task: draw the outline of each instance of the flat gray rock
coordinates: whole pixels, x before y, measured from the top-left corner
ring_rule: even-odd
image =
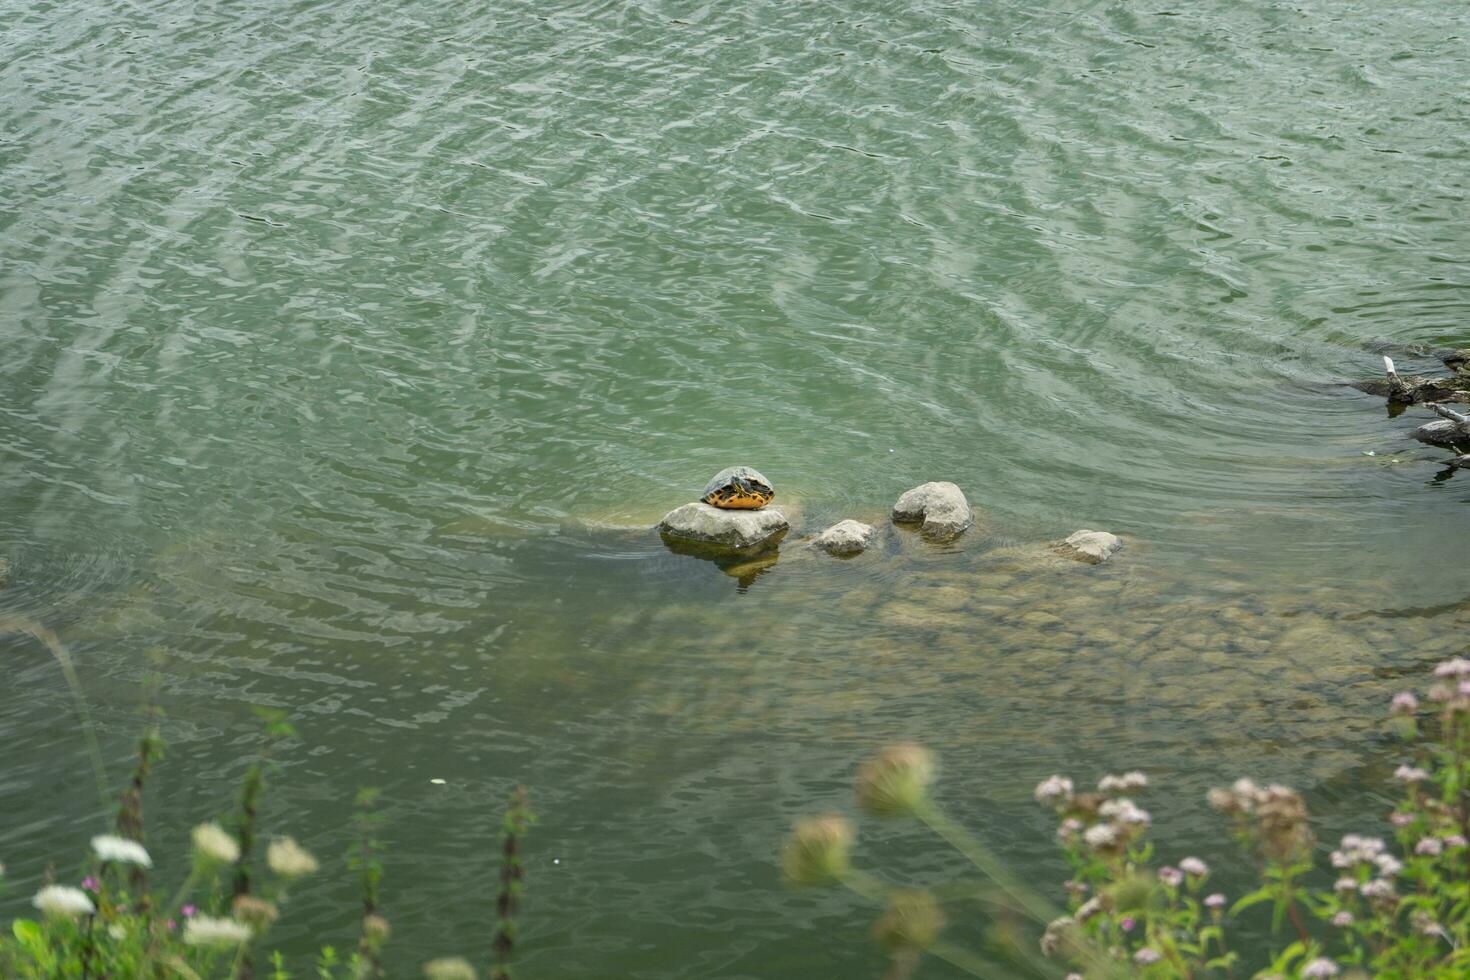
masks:
[[[921,530],[926,536],[943,539],[951,538],[961,533],[974,523],[973,513],[963,493],[957,485],[949,482],[929,482],[905,492],[897,501],[892,512],[892,519],[899,523],[922,523]]]
[[[1422,442],[1433,445],[1451,447],[1464,445],[1470,442],[1470,433],[1465,432],[1457,423],[1446,419],[1438,419],[1422,425],[1413,432],[1413,437]]]
[[[813,540],[813,545],[834,556],[847,556],[859,554],[871,544],[876,530],[870,525],[854,520],[848,519],[840,522],[825,530]]]
[[[1075,532],[1053,548],[1057,553],[1081,562],[1092,564],[1101,564],[1123,547],[1122,539],[1108,532],[1083,529]]]
[[[732,510],[720,509],[701,502],[691,502],[668,513],[659,524],[659,529],[664,535],[685,540],[733,548],[747,548],[761,543],[790,527],[787,519],[777,507],[769,506],[756,510]]]

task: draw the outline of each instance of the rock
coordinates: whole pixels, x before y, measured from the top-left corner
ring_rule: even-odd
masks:
[[[905,492],[897,501],[892,512],[892,519],[899,523],[922,523],[921,531],[927,536],[940,539],[952,538],[969,528],[974,522],[973,512],[959,487],[949,482],[929,482]]]
[[[769,506],[758,510],[723,510],[698,501],[679,507],[665,515],[659,525],[659,530],[665,535],[673,538],[732,548],[749,548],[763,543],[787,529],[789,524],[782,512],[777,508]]]
[[[870,525],[853,520],[843,520],[827,529],[812,541],[815,546],[834,556],[852,556],[860,553],[870,545],[875,534],[875,529]]]
[[[1075,532],[1053,548],[1057,553],[1081,562],[1092,564],[1101,564],[1122,548],[1122,540],[1109,532],[1088,530],[1083,529]]]

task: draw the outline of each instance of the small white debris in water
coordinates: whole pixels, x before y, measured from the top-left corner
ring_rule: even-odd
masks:
[[[890,448],[888,451],[888,452],[893,453],[896,451],[894,448]]]
[[[440,785],[446,784],[446,780],[442,778],[431,778],[430,780],[431,784]]]
[[[1372,457],[1376,456],[1376,451],[1366,450],[1368,451],[1363,451],[1363,455],[1367,456]]]
[[[560,864],[560,859],[558,858],[554,858],[553,860],[553,864],[558,865]]]

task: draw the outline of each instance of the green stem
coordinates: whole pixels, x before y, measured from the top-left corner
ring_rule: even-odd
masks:
[[[1040,924],[1045,925],[1058,917],[1061,913],[1019,881],[999,860],[975,840],[963,827],[932,805],[927,804],[915,810],[915,815],[963,855],[982,873],[992,880],[1022,909]]]

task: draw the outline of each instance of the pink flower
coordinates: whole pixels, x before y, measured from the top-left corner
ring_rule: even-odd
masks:
[[[1470,675],[1470,660],[1456,657],[1437,666],[1434,672],[1436,677],[1462,677]]]
[[[1217,910],[1223,908],[1226,903],[1226,897],[1221,893],[1214,893],[1204,898],[1204,905],[1208,908]]]
[[[1157,951],[1147,947],[1139,949],[1134,955],[1134,962],[1144,966],[1159,962],[1163,956]]]
[[[177,923],[175,919],[171,918],[166,921],[167,929],[173,930],[177,930]]]
[[[1332,925],[1339,928],[1345,928],[1353,924],[1354,918],[1351,912],[1344,910],[1334,914],[1331,920]]]
[[[1411,784],[1423,781],[1429,777],[1428,772],[1422,768],[1405,765],[1400,765],[1394,772],[1394,778]]]
[[[1180,870],[1190,875],[1198,877],[1202,877],[1208,874],[1208,867],[1205,862],[1196,857],[1191,856],[1183,859],[1179,865]]]
[[[1118,923],[1121,929],[1126,932],[1130,932],[1135,928],[1136,924],[1135,920],[1126,916]]]
[[[1160,881],[1167,886],[1171,888],[1176,888],[1183,882],[1183,872],[1176,868],[1168,866],[1164,866],[1159,869],[1158,876]]]
[[[1398,715],[1412,715],[1418,710],[1418,701],[1414,694],[1408,691],[1403,691],[1398,693],[1393,697],[1391,705],[1391,714]]]
[[[1415,854],[1423,856],[1437,856],[1441,854],[1443,849],[1443,843],[1439,838],[1431,837],[1427,837],[1419,840],[1415,847]]]
[[[1311,961],[1302,968],[1301,977],[1306,978],[1328,978],[1337,976],[1340,971],[1335,962],[1329,959],[1320,957]]]
[[[1444,838],[1444,846],[1450,848],[1467,847],[1467,841],[1465,837],[1458,834],[1454,834]]]
[[[1390,814],[1390,823],[1397,828],[1402,828],[1411,825],[1415,820],[1414,815],[1400,811],[1395,811]]]
[[[100,892],[100,882],[95,876],[86,876],[81,884],[84,890],[96,893]]]
[[[1335,891],[1344,893],[1357,891],[1358,885],[1356,879],[1349,877],[1342,877],[1337,880],[1333,886]]]
[[[197,907],[192,904],[186,904],[181,909],[182,916],[187,919],[191,918],[197,914]]]

